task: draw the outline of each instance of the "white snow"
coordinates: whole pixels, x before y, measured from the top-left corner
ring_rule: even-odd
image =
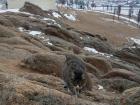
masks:
[[[84,47],[84,50],[95,53],[95,54],[99,53],[96,49],[87,47]]]
[[[23,27],[19,27],[18,29],[20,32],[24,32],[24,28]]]
[[[81,40],[83,40],[83,37],[80,37]]]
[[[47,21],[52,21],[54,23],[47,23],[48,25],[52,25],[53,24],[59,26],[57,27],[61,27],[62,26],[55,21],[55,20],[48,18],[44,17],[46,18],[41,19]]]
[[[47,42],[48,45],[52,46],[53,44],[51,42]]]
[[[104,88],[103,86],[99,85],[98,84],[98,89],[101,90],[105,89]]]
[[[34,19],[38,19],[36,17],[31,16],[28,18]]]
[[[61,15],[55,12],[52,13],[54,17],[59,18],[61,17]]]
[[[47,39],[42,40],[48,44],[48,45],[53,46],[53,44],[51,43],[49,38],[45,38]]]
[[[0,13],[11,12],[19,12],[19,9],[9,9],[5,10],[0,10]]]
[[[100,52],[99,52],[94,48],[86,47],[82,48],[86,51],[88,51],[95,54],[100,54],[98,55],[104,56],[108,58],[112,57],[113,55]]]
[[[22,12],[18,10],[20,9],[7,9],[5,10],[0,10],[0,13],[12,12],[16,13],[20,13],[28,15],[33,15],[33,14],[26,12]]]
[[[72,21],[76,21],[76,17],[71,14],[64,14],[64,16],[68,19]]]
[[[140,45],[140,39],[132,38],[129,39],[131,40],[135,43],[139,45]]]
[[[37,31],[30,31],[29,34],[34,36],[37,35],[41,34],[43,32]]]
[[[57,22],[55,20],[48,18],[47,19],[46,17],[41,20],[50,21]]]

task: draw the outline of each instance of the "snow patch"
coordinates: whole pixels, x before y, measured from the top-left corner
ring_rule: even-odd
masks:
[[[28,18],[34,19],[38,19],[36,17],[31,16]]]
[[[44,18],[41,20],[50,21],[57,22],[55,20],[48,18]]]
[[[64,14],[64,16],[68,19],[72,21],[76,21],[76,17],[71,14]]]
[[[7,9],[5,10],[0,10],[0,13],[12,12],[16,13],[20,13],[28,15],[33,15],[33,14],[26,12],[22,12],[18,10],[20,9]]]
[[[80,37],[81,40],[83,40],[83,37]]]
[[[47,42],[48,45],[52,46],[53,44],[51,42]]]
[[[135,43],[139,45],[140,45],[140,39],[132,38],[129,39],[131,40]]]
[[[49,38],[47,38],[42,41],[46,42],[47,45],[53,46],[53,44],[51,43]]]
[[[108,58],[112,57],[113,55],[100,52],[99,52],[94,48],[86,47],[82,48],[86,51],[88,51],[95,54],[100,54],[98,55],[104,56]]]
[[[39,35],[43,32],[37,31],[30,31],[29,34],[35,36],[35,35]]]
[[[9,9],[5,10],[0,10],[0,13],[11,12],[19,12],[19,9]]]
[[[55,12],[53,12],[52,15],[57,18],[60,18],[61,16],[61,15]]]
[[[19,27],[18,29],[20,32],[24,32],[24,28],[23,27]]]
[[[84,50],[95,53],[95,54],[99,53],[96,49],[87,47],[84,47]]]
[[[59,27],[60,27],[62,26],[55,21],[55,20],[48,18],[43,18],[42,20],[48,21],[52,21],[54,23],[46,23],[49,25],[53,25],[53,24]]]
[[[104,88],[103,86],[99,85],[98,84],[98,89],[101,90],[105,89]]]

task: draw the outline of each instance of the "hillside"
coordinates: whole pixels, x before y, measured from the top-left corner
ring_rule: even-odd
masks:
[[[113,16],[104,14],[99,12],[92,11],[80,10],[81,11],[77,10],[63,8],[59,8],[59,10],[65,13],[69,13],[77,15],[76,16],[78,21],[74,22],[72,22],[67,20],[63,21],[75,28],[79,30],[83,30],[89,32],[93,34],[98,34],[102,36],[105,36],[111,44],[118,47],[121,46],[128,41],[129,38],[134,37],[139,37],[140,29],[134,24],[130,22],[130,23],[125,20],[122,19],[118,20],[116,16],[114,23],[113,20]]]
[[[120,45],[125,41],[121,38],[117,37],[117,31],[109,29],[113,27],[125,33],[128,31],[128,36],[132,37],[133,30],[137,33],[140,31],[138,29],[131,29],[131,27],[122,25],[122,26],[116,24],[115,22],[110,28],[105,26],[111,25],[111,22],[100,24],[105,21],[100,21],[98,20],[101,14],[95,14],[73,11],[71,11],[77,14],[76,21],[74,17],[70,12],[48,10],[50,11],[44,11],[40,8],[30,3],[26,3],[23,8],[19,10],[15,9],[7,10],[0,11],[0,105],[139,105],[140,101],[140,46],[139,39],[131,38],[125,45],[121,46]],[[82,91],[78,97],[72,94],[64,89],[64,83],[62,75],[62,70],[66,59],[66,55],[73,55],[82,59],[86,67],[86,72],[89,79],[89,85],[93,84],[91,90]],[[121,27],[125,28],[122,31]],[[119,48],[115,47],[119,45],[120,46]],[[91,22],[92,17],[94,21]],[[120,41],[119,44],[116,40]]]

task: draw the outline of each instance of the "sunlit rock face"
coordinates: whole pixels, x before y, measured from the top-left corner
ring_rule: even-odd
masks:
[[[23,6],[26,1],[34,4],[40,7],[44,10],[52,9],[56,9],[55,2],[55,0],[8,0],[8,8],[11,9],[19,8],[23,7]]]

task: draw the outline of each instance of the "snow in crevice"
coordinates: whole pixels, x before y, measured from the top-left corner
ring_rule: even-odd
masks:
[[[23,27],[19,27],[18,29],[20,32],[24,32],[29,34],[33,36],[39,35],[44,33],[40,32],[42,31],[29,30],[24,29]]]
[[[57,18],[61,18],[61,15],[56,12],[53,12],[52,15]]]
[[[44,17],[46,18],[44,18],[41,20],[48,21],[57,22],[55,20],[48,18]]]
[[[70,14],[64,14],[64,16],[68,19],[72,21],[76,21],[76,17],[74,15]]]
[[[99,85],[98,86],[98,90],[103,90],[105,88],[103,86]]]
[[[139,45],[140,45],[140,39],[131,37],[130,40]]]
[[[43,42],[47,43],[45,44],[48,45],[53,46],[53,44],[51,43],[49,38],[45,38],[44,37]]]
[[[44,18],[41,20],[48,21],[47,25],[48,24],[49,25],[55,25],[59,27],[61,27],[61,25],[56,22],[56,20],[48,18],[44,17],[46,18]],[[49,23],[50,20],[52,22],[50,23]]]
[[[112,57],[113,55],[100,52],[99,52],[94,48],[86,47],[82,48],[86,51],[96,54],[98,54],[102,56],[104,56],[108,58]]]
[[[83,37],[80,37],[81,40],[83,40]]]
[[[24,28],[23,27],[19,27],[18,29],[20,32],[24,32]]]
[[[40,39],[41,41],[42,39],[42,43],[43,42],[47,45],[53,46],[52,45],[54,44],[51,43],[49,37],[48,39],[46,35],[43,35],[45,34],[40,31],[26,30],[22,27],[20,27],[17,29],[21,32],[24,32],[32,36]]]
[[[29,31],[29,34],[35,36],[35,35],[39,35],[43,33],[39,31]]]

